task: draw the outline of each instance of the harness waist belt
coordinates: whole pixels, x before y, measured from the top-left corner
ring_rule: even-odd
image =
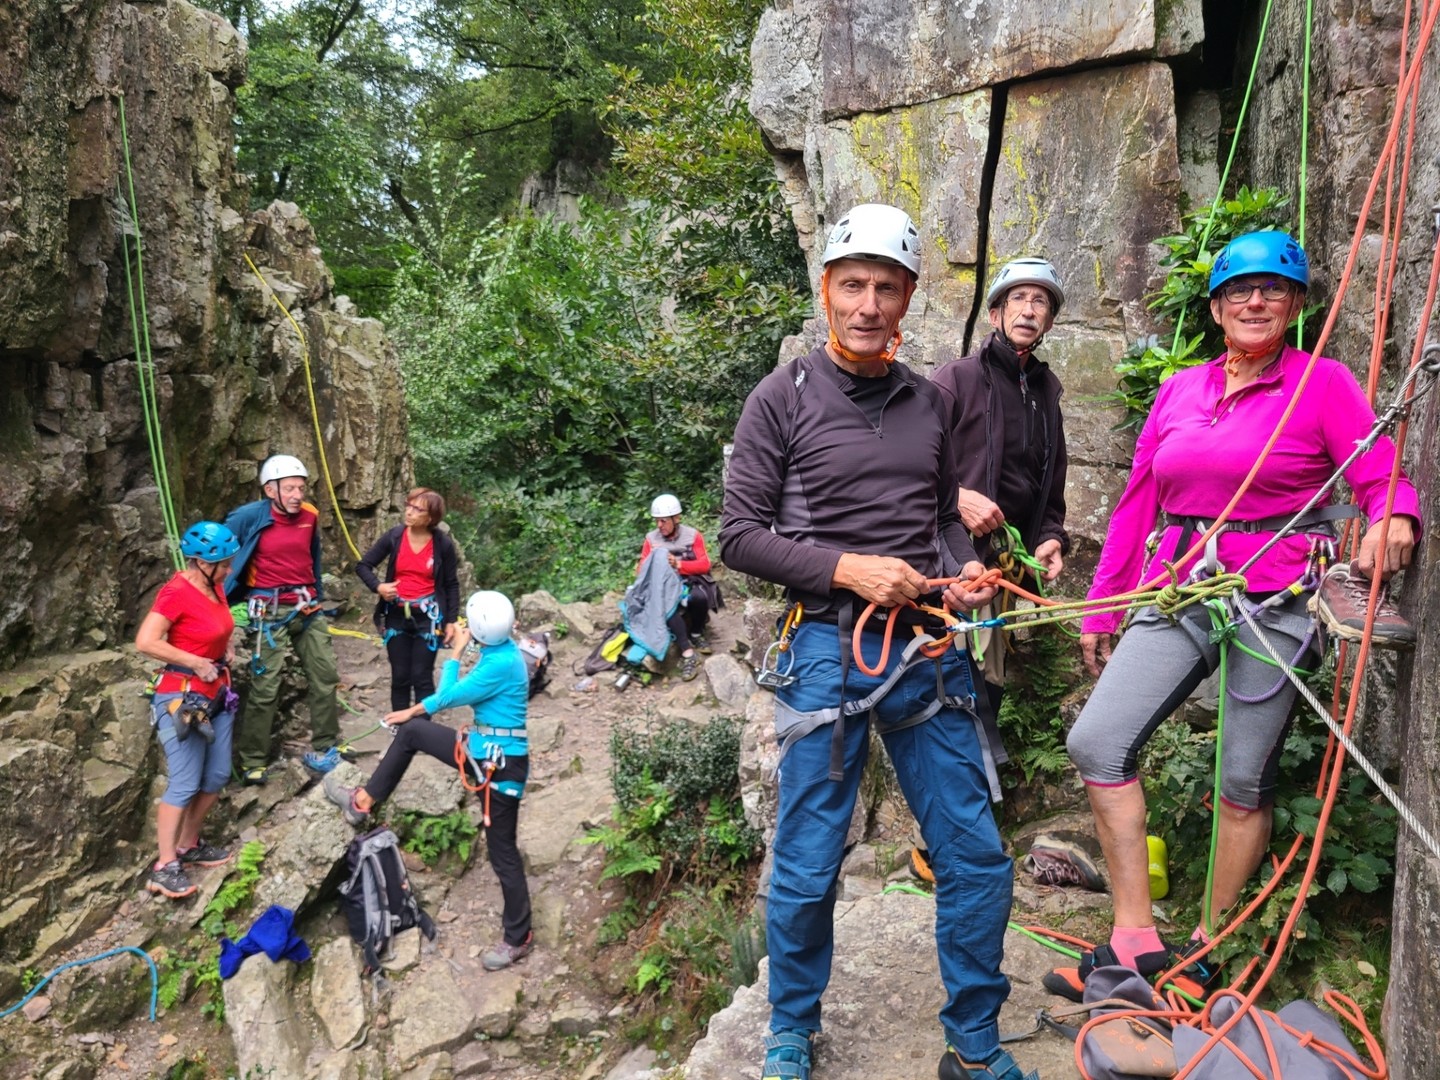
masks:
[[[1340,504],[1314,508],[1303,515],[1290,527],[1290,532],[1311,531],[1317,526],[1328,525],[1333,522],[1359,517],[1359,508],[1352,504]],[[1227,520],[1220,526],[1219,533],[1230,532],[1253,534],[1279,531],[1289,525],[1294,516],[1293,512],[1254,520]],[[1164,527],[1180,527],[1187,535],[1208,530],[1209,521],[1203,517],[1176,515],[1163,510],[1161,514]]]
[[[469,732],[484,737],[505,737],[526,738],[526,727],[522,726],[518,727],[501,728],[481,725],[473,725]]]

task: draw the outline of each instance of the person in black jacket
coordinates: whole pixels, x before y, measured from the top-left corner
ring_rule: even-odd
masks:
[[[805,608],[790,642],[790,681],[776,691],[775,726],[781,749],[773,862],[766,907],[771,1034],[764,1040],[763,1080],[808,1080],[832,958],[838,877],[873,727],[878,731],[932,856],[936,881],[936,947],[946,1000],[938,1015],[947,1045],[939,1067],[940,1080],[1032,1080],[999,1045],[998,1014],[1010,988],[1000,964],[1012,896],[1012,868],[995,824],[969,659],[953,647],[932,658],[894,648],[873,675],[862,669],[855,648],[873,662],[882,647],[879,620],[863,618],[868,603],[888,607],[901,624],[918,616],[912,600],[966,611],[993,598],[994,586],[974,587],[984,570],[959,517],[948,405],[938,389],[896,360],[901,322],[918,282],[919,238],[910,217],[897,207],[864,203],[841,217],[828,234],[820,290],[830,332],[829,343],[767,375],[749,395],[736,430],[719,539],[726,566],[782,585]]]
[[[371,546],[357,566],[357,575],[379,598],[375,613],[376,626],[382,631],[392,670],[391,704],[393,710],[405,709],[435,693],[434,672],[435,655],[440,644],[450,645],[456,636],[459,608],[458,558],[455,544],[446,531],[438,530],[446,507],[442,496],[427,488],[415,488],[407,494],[403,524],[390,529]],[[382,562],[387,562],[383,581],[376,572]]]
[[[1053,264],[1040,258],[1022,258],[1006,263],[988,289],[987,303],[992,330],[975,352],[941,366],[931,378],[954,406],[952,439],[960,485],[957,502],[962,520],[975,539],[977,551],[991,566],[1008,546],[1006,524],[1017,530],[1025,549],[1044,567],[1039,579],[1048,584],[1060,575],[1070,544],[1065,528],[1067,459],[1060,403],[1062,387],[1048,365],[1034,355],[1064,303],[1064,290]],[[1005,680],[1005,643],[998,632],[983,633],[979,648],[993,714],[998,714]],[[1034,588],[1036,580],[1027,574],[1021,583]]]

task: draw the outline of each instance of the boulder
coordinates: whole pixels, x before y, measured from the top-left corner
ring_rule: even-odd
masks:
[[[477,1023],[475,1010],[460,989],[445,962],[435,962],[410,973],[403,981],[394,985],[390,1007],[391,1057],[396,1066],[403,1068],[413,1067],[422,1057],[460,1046],[471,1037]]]
[[[306,1024],[294,1007],[294,965],[287,961],[272,963],[262,953],[246,961],[234,977],[224,982],[225,1019],[236,1049],[239,1075],[304,1076],[311,1042]]]
[[[707,657],[704,662],[704,670],[712,692],[723,708],[729,710],[742,709],[756,688],[756,683],[749,670],[731,655],[720,654]]]
[[[553,867],[566,857],[573,841],[583,835],[587,827],[608,821],[613,798],[608,776],[594,772],[582,772],[567,780],[527,795],[519,823],[518,842],[530,875],[540,874]]]
[[[268,825],[265,840],[267,847],[263,875],[256,886],[254,895],[255,911],[262,911],[270,905],[277,904],[298,912],[318,897],[323,886],[344,855],[355,834],[334,805],[329,802],[318,783],[286,807],[287,816]]]
[[[366,1017],[365,1005],[366,989],[360,977],[360,960],[356,950],[349,938],[336,938],[322,946],[315,954],[311,987],[311,1005],[332,1048],[339,1050],[351,1047],[364,1034]]]

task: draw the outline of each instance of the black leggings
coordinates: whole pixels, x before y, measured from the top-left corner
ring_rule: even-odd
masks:
[[[391,604],[386,612],[384,624],[385,631],[396,631],[385,644],[392,671],[391,710],[407,709],[435,692],[434,673],[436,652],[431,649],[424,636],[430,630],[430,621],[415,610],[415,617],[406,619],[402,605]]]
[[[517,843],[518,817],[521,799],[492,789],[489,803],[490,825],[485,828],[488,859],[502,889],[504,938],[507,944],[518,946],[524,943],[531,931],[531,906],[523,862]],[[365,789],[377,804],[384,801],[398,786],[416,752],[422,752],[454,767],[457,733],[455,729],[426,718],[415,718],[397,727],[392,745],[386,751]],[[491,779],[523,784],[528,776],[528,756],[509,757]]]

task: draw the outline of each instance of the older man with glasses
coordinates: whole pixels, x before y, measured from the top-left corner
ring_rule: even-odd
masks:
[[[1044,568],[1039,577],[1048,583],[1061,573],[1070,542],[1064,526],[1067,459],[1060,406],[1061,386],[1050,367],[1034,353],[1052,327],[1066,297],[1056,268],[1043,258],[1019,258],[1003,265],[985,296],[992,330],[973,353],[942,366],[931,379],[954,405],[952,437],[960,486],[957,496],[962,521],[975,539],[977,552],[991,566],[1013,546],[1007,525],[1017,532],[1024,547]],[[998,763],[1007,759],[994,722],[1004,693],[1006,643],[998,632],[982,632],[978,650],[990,706],[990,752]],[[1099,884],[1089,867],[1078,872],[1072,859],[1055,864],[1064,879],[1056,884]],[[924,855],[918,855],[917,867],[924,876]],[[1026,584],[1033,589],[1038,583],[1026,572]],[[992,776],[993,796],[1000,797]]]

